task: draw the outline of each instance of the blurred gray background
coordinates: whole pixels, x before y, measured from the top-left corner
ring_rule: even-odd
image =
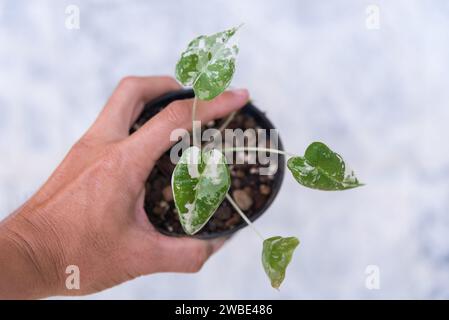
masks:
[[[277,126],[287,150],[301,154],[310,142],[320,139],[344,156],[366,186],[356,190],[326,193],[301,188],[287,175],[281,192],[271,209],[256,224],[263,233],[271,235],[297,235],[301,241],[280,292],[271,289],[260,263],[261,242],[248,228],[240,232],[195,275],[162,274],[143,277],[95,295],[89,298],[225,298],[449,298],[449,155],[446,138],[449,134],[449,3],[445,1],[279,1],[44,1],[2,0],[0,4],[0,218],[4,217],[29,197],[46,179],[74,143],[93,121],[120,78],[129,75],[173,74],[178,55],[195,35],[212,33],[245,22],[240,37],[240,53],[233,87],[248,87],[257,106],[264,110]],[[368,265],[377,265],[380,271],[380,290],[369,290],[365,285]],[[80,8],[80,29],[67,29],[65,9],[72,4]],[[373,29],[371,4],[379,10],[379,25]]]

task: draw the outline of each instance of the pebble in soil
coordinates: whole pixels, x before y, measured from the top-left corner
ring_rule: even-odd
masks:
[[[155,226],[159,230],[180,235],[184,235],[174,203],[171,191],[171,175],[175,166],[171,161],[168,150],[157,162],[146,183],[145,209],[150,220]],[[245,163],[243,164],[235,164],[229,165],[231,176],[231,184],[230,193],[236,202],[250,219],[255,214],[265,205],[269,198],[273,189],[274,175],[259,175],[260,164],[253,164]],[[219,207],[213,216],[205,226],[198,234],[203,235],[232,229],[244,222],[240,216],[230,204],[225,200]],[[245,129],[255,129],[259,128],[254,118],[245,114],[238,113],[228,127],[230,129],[240,128]],[[212,121],[203,128],[218,127],[219,122]],[[250,154],[247,154],[243,157],[247,160]],[[137,124],[136,129],[141,125]]]

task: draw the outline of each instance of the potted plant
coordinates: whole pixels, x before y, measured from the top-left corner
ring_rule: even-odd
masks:
[[[204,146],[201,142],[201,130],[218,127],[216,131],[218,135],[227,128],[234,129],[261,129],[270,130],[269,138],[272,138],[274,126],[250,101],[238,114],[232,114],[218,125],[214,122],[201,125],[195,118],[196,109],[198,100],[211,100],[218,96],[229,86],[235,70],[235,59],[239,49],[231,40],[239,28],[233,28],[209,36],[200,36],[191,41],[176,65],[176,77],[183,84],[193,89],[168,94],[146,105],[142,114],[132,129],[137,130],[141,125],[171,102],[178,99],[194,98],[192,109],[192,127],[193,141],[182,152],[176,165],[169,159],[173,152],[169,151],[160,159],[147,181],[145,206],[149,219],[161,232],[172,235],[186,235],[202,238],[213,238],[231,234],[247,224],[252,228],[263,243],[262,256],[262,265],[274,288],[279,288],[285,276],[285,271],[299,242],[298,238],[276,236],[265,238],[252,224],[270,205],[276,196],[283,179],[285,162],[283,157],[288,158],[287,167],[296,181],[305,187],[321,190],[343,190],[361,186],[353,172],[348,170],[342,158],[321,142],[313,142],[301,157],[284,151],[280,140],[270,140],[267,146],[230,146],[221,143]],[[262,175],[258,174],[264,166],[257,164],[232,164],[227,160],[229,154],[238,153],[262,153],[279,155],[281,159],[276,163],[277,170]]]

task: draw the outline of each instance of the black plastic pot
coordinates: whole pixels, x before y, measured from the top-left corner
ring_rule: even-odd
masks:
[[[187,89],[168,93],[146,104],[139,118],[136,122],[141,125],[148,120],[163,108],[175,100],[180,100],[193,98],[194,96],[193,90]],[[253,221],[259,218],[270,206],[276,197],[281,187],[284,175],[285,167],[285,159],[281,155],[278,159],[278,169],[274,176],[274,179],[271,188],[271,193],[263,206],[250,216],[249,219]],[[250,102],[249,102],[241,109],[240,113],[251,115],[262,129],[276,129],[270,121],[263,113]],[[248,225],[242,220],[238,225],[231,229],[226,230],[213,233],[203,234],[199,233],[194,237],[202,239],[209,239],[223,237],[227,237]],[[172,236],[182,236],[179,234],[171,233],[164,229],[157,228],[161,233]],[[280,137],[278,140],[278,149],[284,150]],[[151,222],[151,212],[146,212]],[[136,130],[131,129],[130,133]]]

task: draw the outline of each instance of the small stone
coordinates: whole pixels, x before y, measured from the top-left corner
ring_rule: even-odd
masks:
[[[244,123],[244,127],[247,129],[251,129],[255,127],[256,126],[256,122],[253,117],[246,119]]]
[[[241,188],[242,184],[240,179],[233,179],[232,183],[233,187],[237,189]]]
[[[239,123],[243,122],[244,120],[244,115],[242,114],[237,114],[235,117],[235,121]]]
[[[253,202],[252,198],[249,195],[246,191],[242,190],[235,190],[233,193],[233,197],[239,208],[243,210],[247,210],[252,206]]]
[[[232,213],[230,208],[227,206],[223,206],[222,204],[217,210],[215,214],[216,217],[221,220],[226,220],[230,218]]]
[[[164,200],[168,202],[173,201],[173,196],[172,189],[170,185],[167,185],[162,191],[163,196]]]
[[[162,215],[164,212],[163,208],[159,207],[160,206],[155,206],[153,209],[153,213],[157,215]]]
[[[252,187],[246,186],[242,189],[248,194],[248,196],[252,197],[253,190]],[[251,181],[251,184],[254,185],[255,183],[255,181]]]
[[[240,222],[241,218],[238,214],[234,214],[230,219],[225,222],[225,226],[229,228],[233,228]]]
[[[271,189],[268,185],[262,184],[261,184],[259,188],[260,193],[263,195],[269,195],[271,193]]]
[[[250,170],[250,174],[255,174],[259,173],[259,169],[256,167],[251,167]]]
[[[240,170],[238,170],[235,172],[235,176],[239,178],[244,178],[245,176],[245,175],[244,171]]]
[[[162,201],[159,202],[159,206],[165,210],[166,211],[168,210],[169,206],[167,202],[162,200]]]

